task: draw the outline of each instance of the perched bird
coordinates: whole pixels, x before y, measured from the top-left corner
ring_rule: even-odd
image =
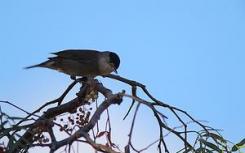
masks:
[[[46,61],[42,63],[35,65],[27,67],[25,68],[27,69],[37,67],[41,67],[53,69],[62,72],[71,76],[72,77],[80,76],[87,77],[95,77],[99,75],[105,75],[109,74],[113,71],[117,73],[117,70],[120,64],[120,59],[118,55],[116,53],[108,51],[103,51],[103,52],[95,50],[79,49],[67,49],[69,50],[58,51],[60,52],[52,53],[52,54],[56,55],[55,57],[51,57]]]

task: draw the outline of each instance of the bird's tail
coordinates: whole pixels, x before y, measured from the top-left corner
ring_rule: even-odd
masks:
[[[24,69],[28,69],[32,68],[39,67],[42,65],[40,64],[35,64],[37,65],[33,65],[25,67],[24,68]]]
[[[55,62],[51,60],[47,60],[49,61],[46,61],[42,63],[34,65],[29,66],[24,68],[24,69],[28,69],[38,67],[43,67],[52,68],[54,63],[55,63]]]

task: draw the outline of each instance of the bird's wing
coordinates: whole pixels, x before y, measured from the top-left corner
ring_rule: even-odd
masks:
[[[83,49],[85,50],[74,49],[70,49],[68,50],[64,50],[59,52],[53,53],[51,53],[57,55],[57,58],[61,58],[73,60],[77,60],[85,62],[88,61],[86,62],[97,60],[97,57],[100,52],[95,50],[87,50]]]

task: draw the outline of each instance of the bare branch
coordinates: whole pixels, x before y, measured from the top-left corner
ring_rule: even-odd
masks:
[[[84,80],[84,78],[80,78],[73,81],[67,88],[60,97],[44,104],[36,110],[31,113],[7,101],[0,101],[16,108],[28,114],[24,118],[6,115],[0,108],[0,119],[1,123],[0,130],[0,140],[4,137],[8,137],[8,145],[3,147],[8,153],[24,152],[28,152],[29,148],[34,147],[48,147],[51,153],[55,152],[58,148],[65,147],[64,152],[75,152],[74,143],[85,143],[93,148],[95,152],[114,153],[122,153],[112,139],[112,124],[108,108],[116,104],[120,105],[124,97],[130,98],[132,102],[123,120],[127,117],[135,102],[137,105],[133,114],[128,136],[127,144],[124,151],[126,153],[133,153],[131,152],[141,153],[147,150],[155,144],[158,148],[158,152],[170,153],[169,146],[169,141],[165,138],[171,134],[176,136],[177,141],[183,143],[179,152],[196,152],[201,151],[205,152],[212,151],[216,152],[225,151],[230,153],[232,152],[228,146],[228,141],[222,137],[218,130],[206,125],[202,121],[194,119],[189,113],[181,109],[156,99],[155,97],[151,95],[144,85],[138,82],[121,77],[117,75],[110,74],[105,77],[120,81],[131,87],[131,93],[127,95],[123,89],[122,92],[114,93],[97,80],[93,79]],[[159,133],[156,140],[140,149],[132,141],[135,134],[136,119],[141,107],[148,108],[157,122]],[[82,84],[81,88],[74,99],[62,104],[65,97],[78,82]],[[99,121],[103,113],[107,113],[107,119],[105,116],[105,127],[102,129],[99,125]],[[137,95],[139,89],[151,100],[146,100]],[[60,140],[56,132],[62,132],[66,137]],[[104,143],[98,143],[97,138],[105,136]],[[175,119],[177,125],[168,124],[169,119]],[[45,109],[46,109],[40,116],[36,114]],[[198,129],[191,129],[190,123]],[[190,140],[191,136],[196,136],[196,139]],[[169,113],[173,116],[166,116],[165,112]],[[60,129],[60,131],[56,131],[55,127]],[[92,105],[90,104],[96,101],[96,104]],[[53,106],[56,102],[59,106]],[[14,121],[19,121],[16,125]],[[91,134],[92,138],[88,135]]]

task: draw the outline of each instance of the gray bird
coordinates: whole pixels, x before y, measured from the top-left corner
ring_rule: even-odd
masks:
[[[106,51],[101,52],[96,50],[78,49],[67,49],[69,50],[58,51],[60,52],[52,53],[53,54],[57,56],[48,58],[49,60],[39,64],[27,67],[25,68],[27,69],[37,67],[41,67],[53,69],[62,72],[71,76],[72,77],[80,76],[87,77],[95,77],[99,75],[105,75],[109,74],[113,71],[117,73],[117,70],[120,64],[120,60],[119,56],[115,53],[114,52]]]

